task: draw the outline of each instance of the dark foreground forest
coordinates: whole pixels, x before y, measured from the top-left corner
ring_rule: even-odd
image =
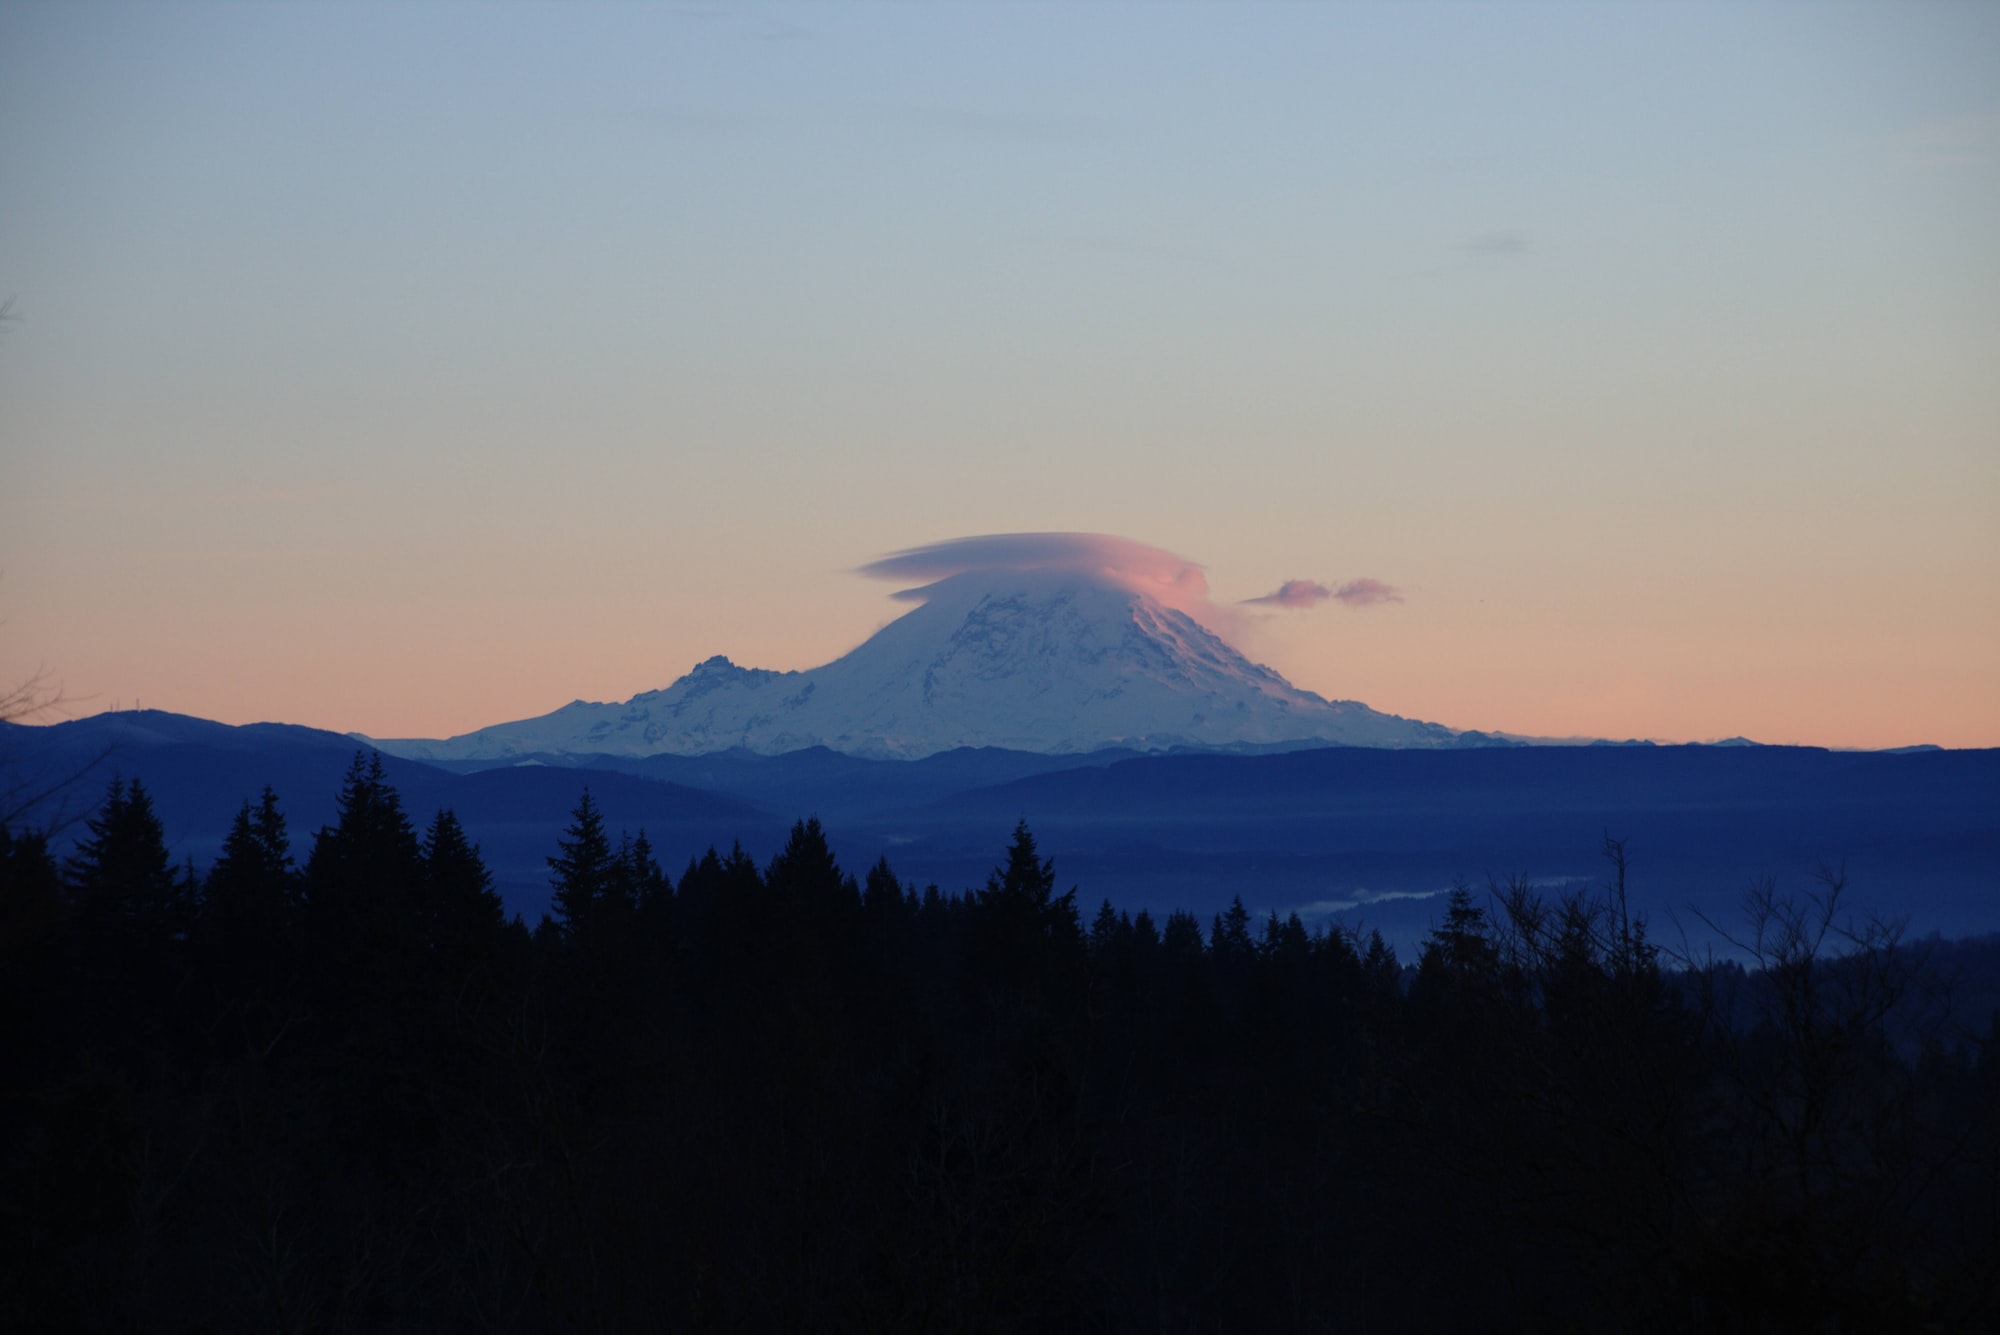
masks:
[[[1957,1330],[2000,1329],[2000,1037],[1987,993],[2000,945],[1900,942],[1892,928],[1847,919],[1836,876],[1805,894],[1753,889],[1733,932],[1750,967],[1669,957],[1626,912],[1618,847],[1600,892],[1549,900],[1521,882],[1454,894],[1413,965],[1380,942],[1233,910],[1210,921],[1081,910],[1022,826],[981,889],[916,892],[880,862],[857,883],[808,820],[768,866],[713,852],[670,878],[640,838],[608,831],[586,795],[551,863],[555,913],[535,929],[505,920],[479,855],[449,811],[417,829],[373,760],[356,760],[333,823],[295,857],[275,795],[248,804],[206,876],[173,866],[144,788],[115,784],[73,857],[58,864],[41,834],[0,831],[0,1328],[15,1331],[851,1330],[856,1331]]]

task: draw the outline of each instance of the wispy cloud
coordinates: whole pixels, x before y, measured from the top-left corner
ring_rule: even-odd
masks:
[[[1510,229],[1485,232],[1470,238],[1459,248],[1477,259],[1488,260],[1499,260],[1517,257],[1527,253],[1529,249],[1528,237],[1525,232]]]
[[[1509,228],[1498,228],[1475,234],[1453,247],[1456,256],[1447,262],[1405,271],[1395,276],[1402,278],[1433,277],[1452,274],[1465,275],[1492,271],[1528,255],[1532,249],[1529,236],[1525,231]]]
[[[1336,589],[1312,580],[1291,579],[1269,594],[1244,600],[1245,605],[1270,606],[1294,610],[1313,607],[1330,599],[1349,607],[1366,607],[1383,603],[1404,601],[1400,588],[1372,578],[1360,578],[1342,583]]]
[[[1245,605],[1261,605],[1295,609],[1312,607],[1335,595],[1325,584],[1310,580],[1292,579],[1286,581],[1276,590],[1268,594],[1244,600]]]
[[[1404,601],[1402,591],[1398,588],[1376,579],[1364,577],[1343,583],[1331,594],[1334,599],[1349,607],[1365,607],[1384,603]]]

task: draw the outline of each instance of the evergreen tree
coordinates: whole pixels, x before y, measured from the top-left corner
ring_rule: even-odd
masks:
[[[1210,950],[1218,959],[1238,962],[1247,961],[1253,952],[1254,946],[1250,931],[1250,916],[1239,895],[1234,895],[1227,910],[1216,916],[1211,927]]]
[[[607,913],[607,902],[613,897],[619,875],[618,860],[610,844],[600,810],[586,786],[572,815],[572,822],[558,842],[559,854],[548,859],[552,889],[551,912],[562,933],[572,938],[593,936]]]
[[[713,927],[718,915],[757,898],[762,892],[762,878],[754,862],[737,842],[725,859],[712,845],[699,860],[691,860],[677,887],[675,902],[676,931],[684,942],[702,940]]]
[[[1371,930],[1365,949],[1359,958],[1364,977],[1374,989],[1386,996],[1393,996],[1400,978],[1401,967],[1394,950],[1382,936],[1379,930]]]
[[[490,957],[504,922],[503,904],[477,846],[470,842],[453,810],[441,808],[427,831],[422,846],[426,872],[425,897],[428,942],[433,950],[449,960],[463,964]]]
[[[642,914],[651,914],[663,910],[672,898],[672,886],[658,861],[643,826],[635,836],[622,843],[618,861],[623,871],[634,907]]]
[[[1102,903],[1090,929],[1089,943],[1093,956],[1102,956],[1111,950],[1124,936],[1129,935],[1131,928],[1129,921],[1123,921],[1107,897]]]
[[[1485,910],[1474,904],[1468,888],[1459,884],[1449,893],[1445,918],[1426,940],[1419,959],[1420,977],[1449,977],[1463,984],[1489,983],[1498,977],[1499,956],[1490,934]]]
[[[1203,939],[1199,922],[1190,911],[1175,909],[1170,912],[1163,934],[1163,946],[1170,957],[1183,961],[1197,961],[1203,956]]]
[[[129,785],[114,777],[103,805],[88,822],[88,834],[64,867],[71,891],[83,920],[97,927],[118,925],[144,936],[169,937],[185,932],[192,898],[190,886],[173,871],[160,822],[145,787],[136,779]]]
[[[1268,959],[1295,962],[1305,959],[1311,951],[1311,936],[1299,914],[1294,912],[1281,921],[1273,910],[1267,919],[1260,947],[1261,954]]]
[[[979,908],[992,920],[1006,925],[1002,930],[1072,944],[1082,943],[1082,930],[1073,889],[1060,896],[1054,895],[1055,877],[1053,860],[1040,859],[1036,843],[1025,820],[1018,821],[1004,866],[990,873],[986,887],[976,896]]]
[[[291,930],[298,899],[298,884],[285,823],[274,791],[266,785],[256,806],[244,802],[206,879],[193,935],[197,961],[212,983],[215,1000],[227,1011],[235,1011],[237,1023],[217,1035],[243,1033],[254,1045],[267,1041],[272,1023],[270,1005],[287,989],[292,972]]]
[[[900,915],[913,906],[912,899],[898,880],[884,854],[869,871],[865,880],[862,893],[863,907],[870,916],[879,919],[887,919]]]
[[[356,753],[337,800],[337,823],[318,832],[305,871],[307,898],[324,900],[341,886],[360,899],[410,898],[424,876],[424,859],[419,839],[393,787],[387,781],[380,752]]]
[[[657,952],[665,947],[678,929],[673,883],[660,865],[643,826],[636,836],[622,847],[619,859],[634,907],[634,924],[637,935],[649,952]]]
[[[192,1037],[179,1010],[185,996],[185,942],[193,919],[194,888],[171,864],[161,825],[144,785],[113,780],[102,806],[88,822],[87,834],[64,867],[72,909],[65,922],[78,966],[76,1002],[87,1025],[102,1027],[108,1048],[133,1061],[175,1037]]]
[[[0,938],[11,948],[19,948],[27,941],[42,939],[62,915],[61,880],[56,862],[48,851],[46,836],[38,832],[13,833],[0,824]]]
[[[766,886],[781,903],[795,907],[824,908],[842,900],[858,901],[859,893],[851,879],[841,873],[818,817],[795,823],[784,847],[773,858],[763,875]]]
[[[300,922],[324,962],[349,977],[367,976],[390,988],[408,979],[423,951],[426,866],[420,842],[393,787],[387,781],[380,752],[357,753],[346,775],[337,802],[337,821],[318,832],[304,869]]]
[[[296,876],[285,819],[273,789],[266,785],[255,808],[246,801],[237,814],[205,882],[202,911],[205,922],[232,934],[240,932],[264,939],[276,936],[293,907],[297,892]]]
[[[0,1071],[7,1070],[20,1055],[12,1050],[17,1039],[25,1039],[30,1031],[30,1017],[50,1009],[46,980],[58,963],[57,955],[64,914],[61,879],[57,863],[48,850],[45,836],[36,831],[13,835],[5,825],[0,825],[0,1013],[13,1018],[10,1024],[0,1025]]]
[[[1082,983],[1088,957],[1074,889],[1056,896],[1053,860],[1042,859],[1025,819],[1017,824],[1004,866],[992,871],[985,887],[974,897],[965,930],[966,982],[975,1010],[1025,1015],[1043,1013],[1053,999]]]

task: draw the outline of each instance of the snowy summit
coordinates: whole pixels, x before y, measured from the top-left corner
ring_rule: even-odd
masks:
[[[401,740],[378,743],[385,751],[418,759],[496,759],[537,754],[702,754],[740,747],[769,755],[816,746],[862,756],[914,758],[960,747],[998,747],[1046,753],[1084,752],[1117,745],[1145,750],[1304,742],[1393,747],[1453,745],[1461,735],[1442,726],[1380,713],[1356,702],[1326,700],[1245,657],[1194,618],[1125,583],[1082,570],[967,570],[918,590],[924,602],[839,659],[808,671],[782,672],[743,668],[718,655],[664,689],[644,692],[621,704],[577,701],[542,717],[501,724],[442,741]]]

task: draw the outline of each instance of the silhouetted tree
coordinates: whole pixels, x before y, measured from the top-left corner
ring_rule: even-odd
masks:
[[[352,1153],[393,1173],[410,1174],[437,1143],[437,1129],[425,1091],[438,1068],[433,1047],[441,1008],[434,961],[426,943],[427,868],[420,843],[376,752],[358,753],[342,782],[335,823],[319,830],[305,865],[299,918],[305,977],[302,986],[309,1031],[301,1041],[315,1056],[318,1102]]]
[[[422,875],[424,865],[420,843],[398,795],[387,781],[380,752],[358,753],[344,779],[338,798],[336,824],[319,830],[305,869],[307,897],[325,899],[337,885],[359,890],[364,897],[394,893],[406,894]]]
[[[490,963],[504,922],[503,904],[477,846],[468,839],[457,816],[449,809],[440,809],[426,833],[421,847],[426,871],[424,901],[428,943],[455,973]]]
[[[602,931],[622,921],[632,908],[630,879],[622,875],[598,806],[586,786],[563,837],[558,841],[559,853],[547,859],[552,887],[551,909],[556,922],[566,936],[593,944],[600,941]]]
[[[255,943],[270,943],[281,932],[296,904],[298,886],[286,823],[275,792],[267,785],[254,808],[248,801],[239,810],[204,883],[202,913],[206,924]]]
[[[267,1047],[293,1009],[282,1001],[290,992],[296,952],[292,937],[299,900],[299,878],[295,870],[284,818],[274,791],[266,785],[255,807],[247,802],[239,809],[219,855],[205,879],[193,939],[197,961],[221,1008],[216,1023],[217,1035],[231,1034],[256,1048]]]
[[[635,836],[623,837],[615,862],[617,873],[624,881],[623,895],[629,897],[637,912],[643,916],[665,913],[670,906],[673,888],[658,861],[650,841],[642,827]]]
[[[57,863],[48,850],[46,838],[38,832],[15,834],[0,824],[0,1012],[16,1018],[15,1025],[0,1024],[0,1072],[13,1067],[24,1055],[13,1046],[27,1040],[30,1030],[27,1018],[55,1002],[48,981],[59,972],[64,909],[61,879]]]
[[[296,877],[272,793],[238,813],[186,940],[156,908],[181,893],[146,790],[118,785],[63,878],[39,835],[0,835],[0,1329],[11,1330],[1295,1330],[1967,1330],[2000,1328],[1992,1263],[2000,1233],[2000,1021],[1942,1025],[1922,944],[1838,911],[1837,877],[1814,896],[1752,895],[1744,964],[1682,961],[1667,969],[1622,901],[1622,879],[1546,901],[1525,878],[1451,895],[1413,970],[1375,933],[1309,929],[1298,914],[1248,915],[1268,892],[1252,880],[1213,923],[1100,905],[1087,930],[1024,823],[982,887],[914,891],[880,858],[857,886],[817,820],[800,820],[768,863],[711,848],[669,883],[642,834],[613,841],[586,795],[549,864],[560,911],[533,940],[506,924],[480,853],[450,810],[417,839],[378,758],[362,754]],[[2000,943],[1959,952],[1988,998],[2000,996]],[[259,953],[222,930],[270,920],[280,947]]]
[[[968,999],[981,1011],[1009,1017],[1012,1022],[1045,1016],[1061,1001],[1061,992],[1082,982],[1085,951],[1075,889],[1056,896],[1053,860],[1040,859],[1033,835],[1025,821],[1018,822],[1003,865],[995,869],[972,903],[965,928],[966,977],[971,989]]]
[[[157,941],[185,932],[191,908],[190,886],[172,868],[162,828],[145,787],[136,779],[129,785],[114,777],[102,807],[87,822],[88,833],[65,866],[67,880],[81,918],[96,931],[117,925],[130,933]]]
[[[1250,929],[1250,916],[1239,895],[1234,895],[1227,909],[1216,916],[1211,926],[1209,947],[1212,952],[1223,959],[1247,962],[1254,949]]]
[[[819,819],[814,817],[795,823],[783,848],[775,855],[764,873],[764,883],[782,906],[809,911],[819,910],[846,902],[859,902],[859,892],[852,880],[840,871]]]
[[[870,916],[882,922],[895,920],[915,907],[914,900],[898,880],[885,854],[869,869],[862,891],[863,906]]]

